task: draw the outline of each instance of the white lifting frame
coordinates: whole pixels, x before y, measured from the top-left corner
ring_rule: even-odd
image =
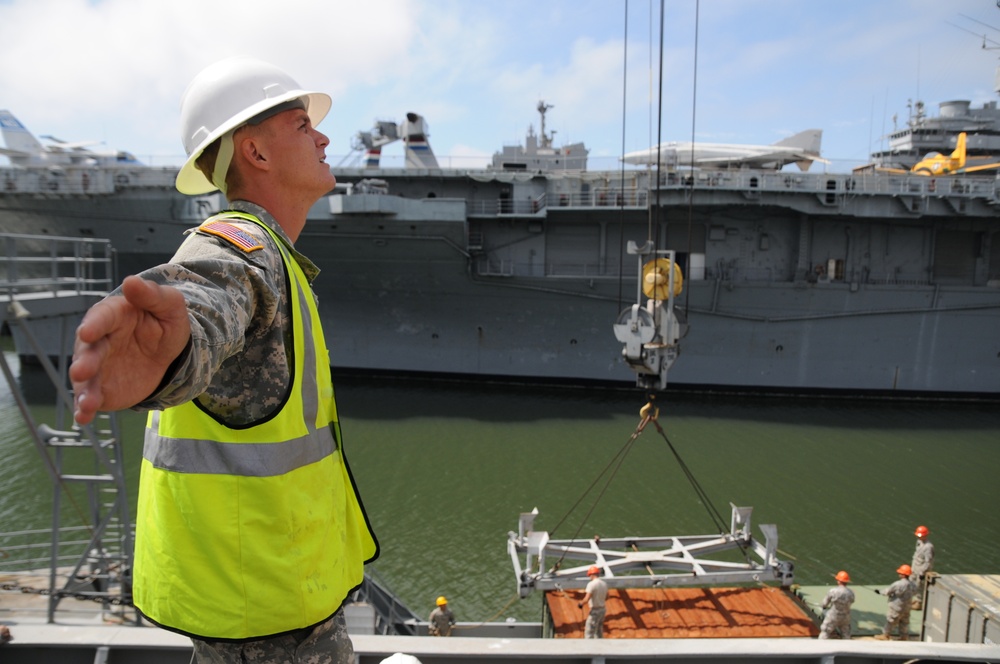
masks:
[[[584,589],[588,582],[587,571],[593,564],[601,568],[603,580],[612,588],[653,588],[660,587],[778,582],[784,587],[793,584],[793,563],[777,559],[778,534],[776,525],[763,523],[760,528],[766,538],[763,544],[752,536],[750,518],[753,508],[732,506],[731,531],[725,534],[685,536],[606,538],[566,540],[551,540],[548,532],[533,530],[537,509],[520,515],[517,533],[509,532],[508,546],[521,598],[527,597],[533,590]],[[746,552],[741,562],[708,559],[707,556],[734,549]]]

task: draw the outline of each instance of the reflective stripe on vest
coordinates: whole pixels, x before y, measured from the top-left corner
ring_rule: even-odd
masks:
[[[363,578],[363,563],[377,556],[377,545],[371,533],[342,452],[328,358],[317,309],[307,278],[279,236],[251,215],[226,211],[215,218],[241,218],[264,228],[281,253],[286,272],[293,343],[292,386],[278,413],[262,422],[239,428],[229,428],[191,402],[148,416],[140,482],[134,577],[134,603],[148,618],[166,628],[200,638],[234,640],[259,638],[314,625],[329,618]]]

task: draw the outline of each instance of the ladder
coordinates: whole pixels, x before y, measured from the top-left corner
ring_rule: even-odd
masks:
[[[53,501],[50,540],[48,544],[48,623],[53,623],[59,603],[65,598],[95,601],[125,620],[126,607],[131,607],[133,532],[118,423],[114,414],[101,414],[92,424],[80,428],[72,421],[73,399],[66,382],[74,332],[84,312],[108,292],[114,282],[113,251],[108,240],[7,234],[0,234],[5,251],[0,261],[0,321],[10,329],[21,362],[37,362],[44,370],[56,393],[55,423],[37,422],[6,357],[0,352],[0,368],[52,483]],[[42,542],[29,542],[22,549],[41,546]],[[127,620],[140,621],[137,612]]]

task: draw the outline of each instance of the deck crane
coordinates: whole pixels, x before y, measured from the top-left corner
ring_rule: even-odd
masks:
[[[426,120],[418,113],[408,112],[403,122],[398,124],[391,121],[377,121],[371,131],[359,131],[352,140],[352,150],[365,152],[365,168],[372,169],[380,168],[381,148],[398,140],[403,140],[407,169],[437,169],[439,166],[428,139],[429,134]]]
[[[547,591],[586,588],[590,566],[599,566],[603,580],[612,588],[656,588],[731,583],[777,583],[788,588],[794,581],[794,564],[778,558],[778,532],[775,524],[761,524],[764,542],[752,536],[751,521],[752,508],[733,505],[728,532],[717,511],[714,515],[719,534],[687,536],[588,538],[553,539],[549,532],[534,528],[538,510],[520,514],[517,531],[508,533],[508,549],[517,581],[519,597],[526,597],[536,590]],[[624,344],[623,357],[636,374],[639,387],[664,390],[667,383],[667,372],[679,354],[679,342],[688,329],[683,312],[674,305],[683,288],[683,275],[672,250],[655,250],[650,241],[641,247],[630,241],[626,250],[637,257],[638,277],[636,303],[621,312],[614,327],[617,339]],[[659,410],[651,401],[639,411],[642,419],[621,455],[650,423],[674,450],[657,421]],[[715,512],[707,496],[681,460],[682,467],[709,512]],[[742,556],[716,555],[737,550]]]
[[[683,288],[683,276],[673,250],[655,250],[650,241],[640,247],[633,241],[628,241],[627,253],[637,256],[638,272],[636,303],[621,312],[614,326],[615,337],[624,344],[623,355],[625,362],[637,373],[637,386],[649,389],[665,389],[667,385],[667,373],[679,354],[679,341],[686,334],[688,327],[684,311],[674,305]]]

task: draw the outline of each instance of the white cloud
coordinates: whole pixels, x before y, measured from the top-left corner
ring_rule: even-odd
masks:
[[[648,69],[659,62],[658,2],[629,1],[627,94],[623,120],[624,3],[601,0],[506,0],[500,4],[451,0],[375,0],[357,1],[257,0],[0,0],[0,107],[9,108],[37,134],[49,133],[71,140],[99,140],[144,155],[178,154],[178,99],[192,77],[205,65],[232,53],[251,53],[285,68],[304,86],[330,92],[335,108],[320,128],[331,137],[331,153],[346,153],[353,134],[380,118],[400,121],[408,110],[423,114],[429,124],[434,152],[490,156],[503,145],[522,141],[529,123],[538,131],[538,100],[554,105],[546,119],[558,142],[585,141],[594,154],[615,154],[623,148],[622,123],[626,126],[625,151],[647,147],[658,132],[656,97],[660,79]],[[824,153],[862,159],[892,113],[905,117],[907,99],[921,97],[935,113],[939,101],[966,97],[979,104],[997,97],[991,88],[997,53],[980,49],[981,40],[952,24],[982,33],[991,30],[962,17],[1000,25],[996,4],[979,0],[844,0],[840,2],[704,0],[699,4],[697,98],[694,75],[695,2],[674,0],[666,4],[662,126],[663,140],[688,140],[693,130],[699,139],[765,144],[806,127],[824,128]]]

